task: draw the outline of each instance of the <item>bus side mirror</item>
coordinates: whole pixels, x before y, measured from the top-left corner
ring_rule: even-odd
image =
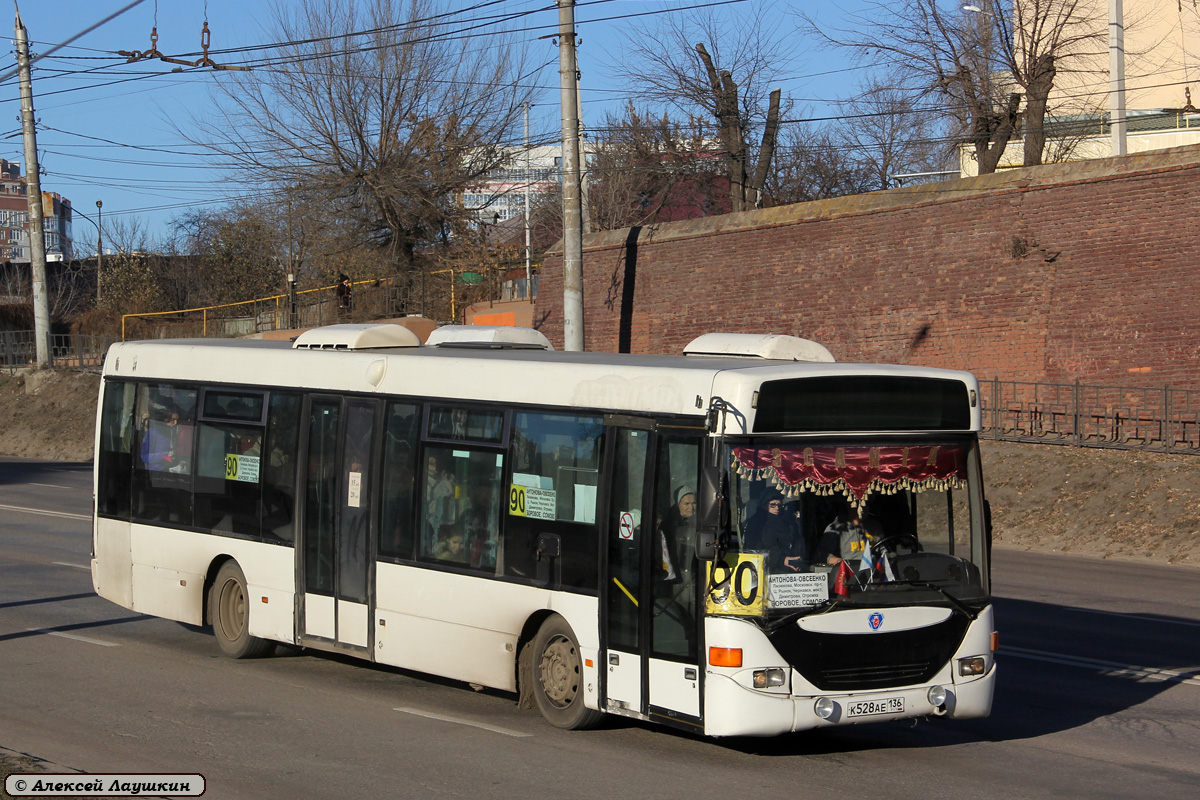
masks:
[[[724,481],[723,472],[719,467],[709,466],[702,469],[700,474],[698,519],[695,547],[697,559],[712,561],[717,555],[717,545],[722,533],[728,530],[729,518]]]
[[[711,529],[720,529],[722,516],[727,516],[722,513],[725,498],[722,489],[722,481],[721,470],[716,467],[705,467],[701,470],[698,501],[699,501],[697,527],[702,530]]]

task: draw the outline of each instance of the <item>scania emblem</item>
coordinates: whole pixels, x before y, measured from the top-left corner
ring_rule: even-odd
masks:
[[[874,612],[868,617],[868,621],[872,630],[879,630],[883,622],[883,615],[879,612]]]

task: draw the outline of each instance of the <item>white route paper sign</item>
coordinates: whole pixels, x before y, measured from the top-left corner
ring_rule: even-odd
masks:
[[[796,573],[794,574],[771,574],[768,580],[768,605],[772,608],[798,608],[818,605],[827,601],[829,596],[828,577],[826,573]]]

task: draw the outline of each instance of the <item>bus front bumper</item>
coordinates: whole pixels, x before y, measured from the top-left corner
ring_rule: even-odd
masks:
[[[706,676],[704,713],[706,734],[713,736],[768,736],[823,727],[932,716],[959,719],[987,716],[990,712],[996,672],[994,663],[988,673],[963,683],[937,683],[871,692],[792,695],[748,688],[732,676],[710,670]]]

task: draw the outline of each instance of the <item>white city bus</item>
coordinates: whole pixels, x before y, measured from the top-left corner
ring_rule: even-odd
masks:
[[[114,344],[105,361],[97,426],[93,579],[97,594],[134,611],[213,628],[220,649],[236,658],[265,655],[280,641],[515,692],[560,728],[585,728],[609,714],[651,720],[714,736],[769,735],[831,725],[928,716],[975,718],[989,714],[995,676],[989,550],[977,441],[981,417],[977,382],[969,373],[913,367],[835,363],[823,346],[791,337],[717,333],[700,336],[679,357],[558,352],[535,330],[442,327],[425,344],[397,325],[336,325],[303,333],[293,342],[195,339]]]

